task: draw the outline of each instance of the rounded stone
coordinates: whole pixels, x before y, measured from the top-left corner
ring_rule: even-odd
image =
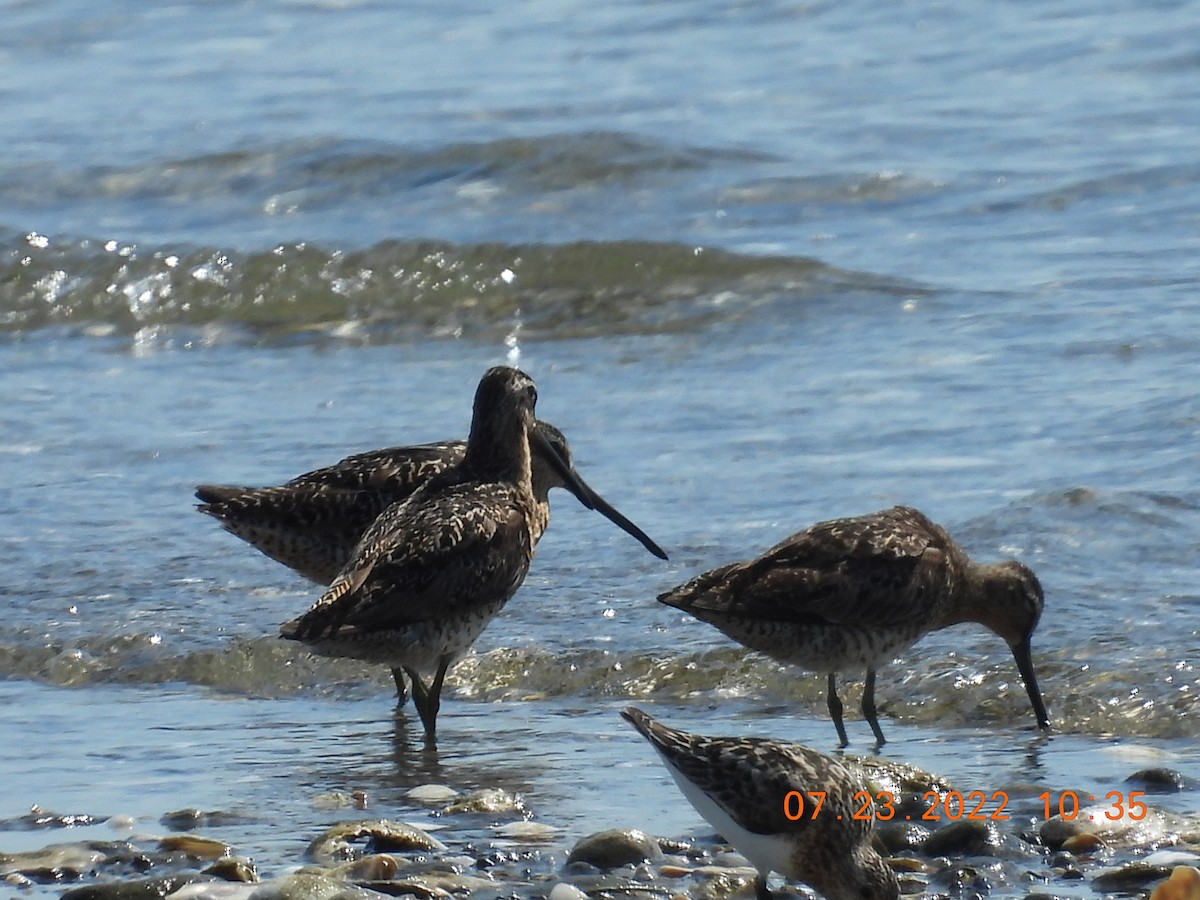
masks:
[[[922,852],[930,856],[967,854],[976,855],[991,855],[992,849],[998,842],[997,836],[986,823],[975,820],[962,820],[938,829],[924,841]]]
[[[560,882],[553,887],[548,896],[548,900],[587,900],[588,896],[585,892],[577,887],[566,883]]]
[[[1187,786],[1187,781],[1182,774],[1174,770],[1160,767],[1139,770],[1125,779],[1126,783],[1138,784],[1146,793],[1177,793],[1183,791]]]
[[[587,863],[601,869],[610,869],[628,865],[634,865],[647,861],[659,861],[662,857],[662,851],[655,839],[639,829],[614,829],[593,834],[582,839],[572,848],[567,860],[568,865],[575,863]]]

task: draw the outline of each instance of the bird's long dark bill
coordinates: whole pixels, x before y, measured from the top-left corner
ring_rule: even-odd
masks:
[[[667,554],[647,535],[589,487],[578,474],[559,454],[552,444],[537,432],[531,430],[529,437],[530,441],[536,441],[546,457],[564,480],[566,488],[571,491],[584,506],[600,513],[640,542],[647,550],[660,559],[667,560]]]
[[[1024,641],[1012,647],[1013,654],[1040,727],[1045,728],[1050,724],[1048,714],[1039,688],[1034,669],[1032,659],[1030,641],[1027,637]]]

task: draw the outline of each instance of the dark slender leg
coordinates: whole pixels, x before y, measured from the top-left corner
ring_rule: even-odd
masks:
[[[403,671],[408,677],[411,683],[411,693],[414,704],[419,709],[424,702],[427,695],[427,690],[418,673],[415,669],[405,667]]]
[[[878,721],[874,695],[876,678],[876,671],[872,668],[867,668],[866,678],[862,700],[862,710],[875,735],[880,748],[886,742]]]
[[[409,691],[402,668],[394,668],[391,670],[397,691],[397,710],[402,709],[407,703]]]
[[[755,892],[757,900],[774,900],[774,896],[767,886],[767,880],[766,876],[760,873],[756,878],[754,884]]]
[[[413,700],[425,730],[427,744],[436,744],[436,720],[440,706],[440,694],[450,662],[449,657],[442,657],[433,680],[428,687],[421,683],[416,672],[410,669],[406,671],[413,682]]]
[[[836,688],[836,673],[831,672],[828,676],[828,687],[827,698],[828,708],[838,734],[841,747],[845,747],[849,744],[843,721],[843,705],[837,695]]]

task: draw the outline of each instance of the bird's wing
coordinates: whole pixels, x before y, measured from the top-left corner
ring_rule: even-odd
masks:
[[[355,533],[354,540],[360,537],[387,505],[385,496],[378,492],[338,488],[314,483],[255,488],[238,488],[203,485],[198,488],[197,496],[206,501],[197,508],[220,520],[235,533],[237,524],[272,525],[297,529],[325,530],[332,527]]]
[[[309,612],[284,628],[300,639],[332,633],[342,626],[376,631],[439,618],[488,600],[509,598],[525,577],[532,552],[526,522],[504,488],[491,485],[464,485],[442,492],[433,500],[420,496],[388,508],[365,534],[341,572]]]
[[[434,475],[462,460],[465,453],[465,441],[447,441],[404,447],[393,447],[369,451],[349,456],[332,465],[301,474],[290,480],[287,485],[322,485],[335,488],[381,490],[396,494],[395,500],[403,499]]]
[[[842,814],[858,786],[839,762],[802,746],[769,739],[711,737],[680,731],[656,721],[639,710],[630,708],[621,714],[637,728],[661,754],[668,765],[701,790],[742,827],[755,834],[802,833],[820,816]],[[816,791],[824,795],[820,802],[829,802],[829,808],[818,812]],[[801,795],[788,801],[788,794],[794,791]]]
[[[703,611],[798,623],[853,624],[867,627],[903,624],[920,606],[925,589],[946,565],[949,546],[944,530],[913,509],[898,507],[871,515],[823,522],[787,538],[754,560],[716,569],[662,595],[663,602],[690,611]]]

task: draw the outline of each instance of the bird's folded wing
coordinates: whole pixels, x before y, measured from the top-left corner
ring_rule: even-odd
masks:
[[[337,463],[301,474],[287,482],[289,486],[307,484],[352,489],[363,489],[411,492],[430,477],[462,459],[465,449],[465,442],[459,441],[444,442],[406,447],[394,447],[368,451],[347,457]]]
[[[349,561],[316,605],[298,623],[300,633],[325,633],[343,626],[375,631],[450,616],[488,599],[506,600],[522,581],[529,563],[528,532],[518,511],[504,503],[475,503],[469,498],[454,496],[434,504],[397,504],[385,511],[362,539]]]

